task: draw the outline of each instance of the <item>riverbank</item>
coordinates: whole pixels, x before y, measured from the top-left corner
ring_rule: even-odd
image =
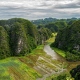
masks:
[[[0,60],[0,79],[3,80],[7,79],[8,80],[27,80],[25,79],[30,80],[50,80],[55,77],[59,76],[59,74],[61,74],[65,72],[68,72],[68,74],[70,70],[79,64],[80,64],[80,62],[76,63],[78,62],[74,63],[76,62],[67,62],[64,57],[63,57],[58,54],[53,50],[52,49],[49,45],[50,44],[44,44],[46,45],[41,45],[39,46],[30,53],[23,57],[24,56],[20,57],[15,57],[9,58],[2,60]]]
[[[62,61],[63,60],[63,64],[65,62],[67,63],[67,66],[65,65],[66,66],[65,69],[66,69],[66,73],[65,72],[62,72],[62,75],[60,74],[60,75],[55,75],[55,74],[53,74],[50,76],[46,78],[46,80],[51,80],[52,79],[54,80],[54,78],[56,78],[56,80],[59,80],[57,79],[58,76],[62,77],[65,76],[65,78],[67,78],[68,80],[70,80],[70,79],[72,80],[74,80],[74,79],[71,79],[70,73],[69,73],[71,69],[75,68],[78,65],[80,64],[80,61],[77,61],[77,62],[70,62],[66,60],[65,56],[66,57],[65,51],[59,49],[54,47],[51,47],[55,53],[60,57],[61,57],[59,60]],[[47,40],[47,42],[50,45],[53,39],[53,41],[56,41],[54,40],[56,36],[53,36],[53,38],[51,38],[51,39]],[[45,51],[49,53],[48,48],[47,51]],[[53,56],[53,53],[50,54]],[[62,60],[60,60],[61,58]],[[51,42],[50,41],[51,40]],[[52,51],[51,51],[52,52]],[[57,73],[56,73],[57,74]],[[65,76],[66,75],[66,76]]]
[[[47,80],[45,79],[53,74],[55,74],[61,72],[65,69],[64,67],[66,63],[61,62],[60,60],[54,59],[53,58],[52,54],[53,55],[54,55],[52,51],[51,50],[52,50],[49,45],[44,45],[46,46],[41,45],[39,46],[35,49],[29,54],[23,57],[15,57],[9,58],[2,60],[0,60],[0,72],[1,70],[0,75],[0,79],[3,80],[5,79],[10,80],[27,80],[25,79],[30,80],[34,80],[38,79],[43,80]],[[51,51],[52,53],[51,53],[49,54]],[[48,51],[45,50],[50,50]]]

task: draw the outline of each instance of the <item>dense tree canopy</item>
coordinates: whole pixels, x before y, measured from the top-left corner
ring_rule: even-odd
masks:
[[[55,46],[66,51],[69,51],[69,52],[67,52],[66,54],[69,55],[67,56],[67,59],[71,60],[71,57],[69,56],[73,55],[72,58],[74,61],[75,59],[78,60],[78,59],[80,60],[79,58],[80,58],[79,56],[80,56],[80,20],[73,22],[73,24],[71,26],[67,27],[59,31],[54,44]],[[71,54],[72,53],[72,54]],[[71,55],[70,54],[71,54]],[[75,56],[76,55],[76,56]],[[69,57],[70,57],[70,58]]]
[[[80,65],[76,66],[78,67],[72,69],[70,72],[71,76],[76,80],[80,80]]]
[[[1,26],[0,27],[0,59],[6,58],[6,57],[10,56],[10,52],[9,41],[9,37],[5,29]]]
[[[76,18],[64,19],[51,18],[46,18],[44,19],[32,20],[32,23],[38,25],[42,24],[43,25],[50,24],[48,23],[53,23],[54,21],[54,23],[59,21],[60,22],[64,22],[65,21],[67,23],[71,22],[69,21],[74,21],[78,19]]]
[[[28,54],[26,53],[32,52],[30,51],[38,46],[36,45],[42,44],[45,40],[49,38],[51,34],[49,30],[45,28],[41,29],[36,29],[38,28],[29,21],[21,18],[11,18],[13,19],[5,20],[0,20],[0,57],[1,57],[0,59],[3,58],[10,56],[12,56],[19,55],[17,56]]]

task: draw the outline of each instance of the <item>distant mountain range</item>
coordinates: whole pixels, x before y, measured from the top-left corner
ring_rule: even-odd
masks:
[[[66,21],[67,23],[71,21],[71,20],[75,20],[80,19],[80,18],[73,18],[67,19],[63,19],[51,18],[47,18],[43,19],[33,20],[31,22],[34,24],[38,25],[43,24],[44,25],[52,22],[61,21]]]

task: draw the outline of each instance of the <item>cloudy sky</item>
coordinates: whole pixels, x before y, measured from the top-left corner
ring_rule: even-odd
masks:
[[[7,19],[17,17],[19,17],[31,20],[45,18],[51,17],[56,18],[68,18],[75,17],[79,18],[80,16],[80,0],[0,0],[0,19]]]

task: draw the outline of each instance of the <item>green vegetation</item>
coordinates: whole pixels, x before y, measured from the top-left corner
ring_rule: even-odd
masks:
[[[47,40],[51,35],[51,33],[49,29],[45,28],[36,29],[38,28],[29,21],[21,18],[11,18],[13,19],[5,20],[0,20],[0,59],[7,58],[5,57],[12,56],[23,56],[29,53],[39,45],[43,44],[45,40]]]
[[[53,60],[51,56],[47,55],[43,50],[43,47],[45,46],[41,45],[36,48],[37,49],[32,50],[31,54],[27,54],[26,56],[22,57],[15,57],[7,58],[3,60],[0,60],[0,79],[3,80],[27,80],[25,79],[30,80],[36,80],[37,78],[41,78],[42,76],[42,74],[46,74],[47,72],[50,73],[51,73],[52,70],[57,72],[58,69],[59,71],[58,67],[62,67],[62,63],[60,61],[54,60]],[[44,65],[42,68],[37,70],[37,66],[41,66]],[[35,69],[34,67],[35,67],[36,67]],[[44,71],[45,69],[45,73]],[[40,57],[42,58],[39,58]],[[55,65],[52,65],[53,64]]]
[[[42,24],[38,25],[37,29],[38,27],[38,29],[43,28],[49,29],[49,32],[55,33],[64,28],[67,27],[68,24],[64,21],[55,21],[57,22],[53,22],[45,25]]]
[[[57,33],[52,33],[51,37],[47,40],[46,39],[46,43],[50,44],[56,41],[55,40],[55,39],[57,35]]]
[[[66,52],[66,59],[69,61],[79,61],[80,59],[80,54],[76,53],[78,54],[73,54],[69,52]]]
[[[51,43],[54,43],[57,35],[57,33],[52,33],[52,37],[47,40],[46,42],[49,43],[52,48],[55,52],[63,57],[66,57],[66,53],[65,55],[66,52],[62,50],[55,47],[54,46],[53,48]]]
[[[37,27],[30,22],[30,21],[20,18],[12,18],[14,19],[4,20],[0,20],[0,59],[6,58],[7,59],[1,60],[0,61],[0,79],[3,80],[35,80],[38,78],[39,78],[43,79],[45,74],[49,74],[49,76],[44,80],[73,80],[70,75],[66,69],[71,70],[70,72],[72,76],[74,75],[75,80],[79,80],[80,72],[79,70],[80,66],[79,66],[75,69],[76,68],[72,69],[74,67],[78,64],[80,64],[80,63],[74,63],[76,64],[75,66],[72,62],[71,65],[69,62],[60,60],[55,60],[49,55],[44,52],[43,49],[46,43],[51,45],[55,52],[62,56],[61,58],[64,57],[63,59],[65,58],[69,61],[75,61],[80,60],[80,20],[76,21],[78,19],[69,19],[71,20],[63,19],[59,19],[61,20],[49,18],[49,21],[48,19],[44,19],[48,22],[45,23],[43,19],[40,25],[39,23],[36,24],[39,24],[38,27]],[[55,44],[50,44],[53,42]],[[12,56],[17,56],[15,57],[10,57]],[[42,24],[44,23],[45,25]],[[51,33],[54,32],[56,33]],[[57,34],[58,31],[58,36]],[[11,58],[7,58],[8,57],[9,57]],[[57,39],[56,37],[57,35]],[[50,24],[47,24],[48,23]]]
[[[51,37],[51,31],[49,29],[42,27],[38,29],[39,31],[40,37],[42,42],[40,43],[44,44],[45,41]],[[46,36],[45,37],[45,35],[46,35]]]
[[[71,76],[76,80],[80,80],[80,65],[76,66],[78,67],[72,69],[70,72]]]
[[[53,18],[45,18],[45,19],[33,20],[32,19],[32,23],[38,25],[42,24],[46,24],[57,21],[59,19]]]
[[[0,27],[0,59],[2,59],[10,56],[10,52],[9,41],[9,37],[5,29],[1,26]]]
[[[28,65],[23,63],[19,60],[17,59],[19,58],[6,58],[8,59],[2,60],[0,62],[0,80],[27,80],[25,79],[30,80],[36,80],[37,77],[41,77],[41,75],[33,69],[28,66]],[[23,59],[24,59],[24,58],[23,57]]]
[[[66,59],[70,61],[75,61],[80,60],[80,20],[76,21],[74,21],[71,25],[59,31],[55,40],[55,41],[56,42],[51,45],[54,46],[65,51],[66,53]],[[72,57],[71,58],[71,56],[72,56]]]
[[[55,52],[63,57],[66,57],[66,53],[65,55],[66,52],[60,49],[53,47],[53,49]]]
[[[68,72],[63,72],[59,74],[52,75],[45,80],[73,80]]]
[[[21,57],[15,57],[7,58],[3,60],[0,61],[0,67],[1,71],[0,76],[1,74],[0,79],[5,80],[3,79],[10,80],[27,80],[25,79],[30,80],[35,80],[40,77],[41,78],[43,73],[47,74],[46,73],[47,70],[47,72],[51,73],[50,69],[51,70],[58,72],[56,71],[60,70],[56,67],[63,67],[64,68],[65,64],[64,65],[64,66],[61,65],[63,64],[59,61],[55,60],[53,60],[51,56],[47,55],[43,50],[44,45],[40,45],[38,46],[34,49],[30,52],[32,53],[25,55],[27,56]],[[42,67],[42,69],[40,69],[40,71],[35,69],[32,67],[37,67],[37,65],[40,66],[44,65],[44,67]],[[43,69],[45,70],[45,72],[43,71],[41,71]],[[42,58],[38,60],[39,57],[40,57]],[[36,64],[37,61],[38,64]],[[55,65],[52,65],[53,64]]]
[[[35,79],[43,76],[32,67],[36,65],[37,58],[38,60],[39,55],[43,55],[46,53],[41,49],[43,49],[43,45],[41,45],[39,46],[35,49],[33,50],[31,54],[27,54],[26,56],[22,57],[15,57],[7,58],[3,60],[0,60],[0,80],[27,80],[25,79],[30,80],[37,80]]]
[[[74,21],[79,19],[75,18],[65,19],[63,19],[52,18],[50,18],[52,17],[43,19],[34,20],[30,21],[34,24],[39,25],[41,24],[44,25],[55,22],[59,21],[63,21],[64,23],[64,21],[69,24],[70,24]]]
[[[57,32],[62,29],[66,27],[67,27],[67,23],[64,21],[55,21],[57,22],[47,24],[46,26],[45,24],[45,28],[47,28],[51,30],[53,32]]]

